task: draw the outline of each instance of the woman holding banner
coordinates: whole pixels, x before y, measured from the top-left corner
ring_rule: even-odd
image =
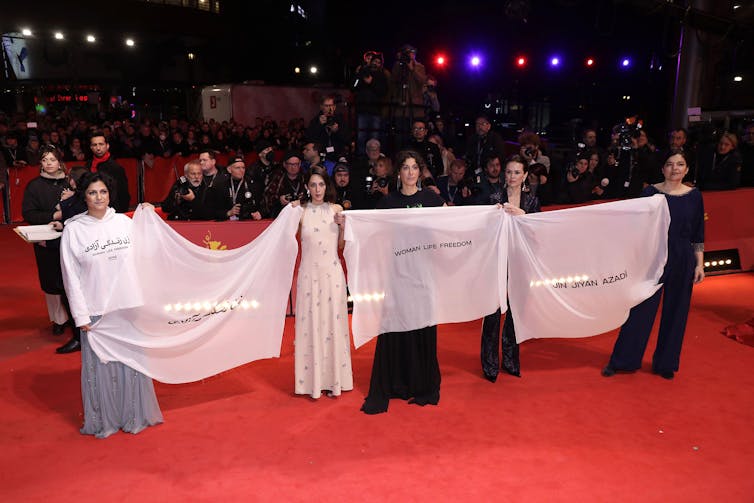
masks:
[[[538,198],[530,192],[524,182],[528,176],[529,167],[522,157],[515,155],[507,160],[504,171],[505,189],[502,202],[504,212],[514,216],[541,211]],[[484,377],[489,381],[495,383],[500,367],[500,357],[499,353],[501,309],[499,307],[495,312],[484,317],[481,338],[481,360]],[[519,347],[516,341],[513,319],[511,313],[510,306],[508,306],[502,332],[502,369],[512,376],[520,377]]]
[[[151,379],[118,361],[102,362],[92,348],[89,339],[89,332],[107,311],[135,307],[141,304],[141,296],[132,290],[116,299],[117,291],[122,285],[113,285],[114,277],[132,277],[127,268],[132,247],[131,236],[132,220],[125,215],[116,213],[110,206],[110,196],[114,193],[112,180],[106,174],[89,172],[83,176],[80,186],[88,210],[67,220],[61,241],[61,260],[64,282],[75,324],[81,331],[82,368],[81,373],[82,396],[84,409],[84,424],[80,433],[105,438],[121,429],[126,432],[137,433],[147,427],[163,422]]]
[[[702,195],[697,189],[686,186],[682,182],[689,169],[686,154],[681,151],[672,151],[666,156],[662,170],[664,181],[644,188],[641,196],[663,194],[667,202],[671,220],[668,232],[668,257],[661,280],[662,285],[654,295],[631,309],[628,320],[622,326],[608,365],[602,371],[602,376],[611,377],[617,372],[632,372],[640,368],[660,301],[663,296],[661,319],[658,338],[652,362],[652,372],[666,379],[672,379],[679,366],[680,355],[690,304],[693,285],[704,280],[703,254],[704,250],[704,211]]]
[[[361,410],[367,414],[375,414],[387,412],[390,398],[400,398],[421,406],[429,404],[436,405],[439,401],[441,376],[437,356],[437,326],[428,326],[420,329],[404,332],[383,333],[378,336],[374,357],[369,391]],[[403,151],[398,153],[396,160],[398,191],[389,193],[379,200],[377,209],[429,207],[444,206],[444,201],[435,192],[428,190],[421,190],[422,173],[427,171],[426,164],[420,155],[413,151]],[[342,224],[345,218],[341,215],[336,221]]]
[[[324,167],[315,166],[311,170],[305,184],[311,200],[303,205],[304,211],[300,221],[301,260],[297,276],[295,337],[295,394],[309,394],[314,399],[318,399],[324,390],[330,398],[340,396],[342,391],[353,390],[353,381],[351,365],[346,283],[338,251],[343,239],[342,228],[334,222],[334,216],[342,211],[341,205],[334,204],[335,188]]]

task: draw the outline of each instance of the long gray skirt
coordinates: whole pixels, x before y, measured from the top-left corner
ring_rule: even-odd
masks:
[[[152,380],[146,376],[117,361],[103,363],[94,352],[88,342],[88,333],[81,331],[82,359],[81,383],[84,412],[84,424],[80,432],[100,438],[105,438],[121,429],[125,432],[137,433],[149,426],[162,423],[163,419],[156,397]]]

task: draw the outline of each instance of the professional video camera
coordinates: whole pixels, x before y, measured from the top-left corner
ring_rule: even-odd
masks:
[[[633,144],[632,140],[637,137],[642,126],[640,121],[634,117],[630,117],[620,123],[615,125],[612,129],[613,134],[618,134],[618,145],[621,150],[631,150]]]

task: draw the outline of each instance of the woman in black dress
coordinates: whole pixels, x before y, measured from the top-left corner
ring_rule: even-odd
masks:
[[[437,326],[429,326],[417,330],[379,334],[374,356],[369,392],[361,409],[365,414],[377,414],[388,411],[389,398],[400,398],[421,406],[438,404],[441,378],[437,354]],[[398,153],[395,164],[398,168],[397,180],[398,190],[389,193],[380,199],[377,209],[430,207],[445,206],[442,198],[433,191],[421,189],[421,175],[426,169],[426,163],[416,151],[403,151]]]
[[[26,222],[32,225],[49,225],[57,230],[62,230],[63,214],[59,205],[62,193],[68,186],[66,174],[61,163],[62,155],[54,146],[46,145],[40,149],[40,176],[32,180],[25,189],[22,205],[22,214]],[[70,320],[70,312],[64,290],[60,261],[60,240],[56,239],[33,244],[40,285],[45,294],[49,317],[53,324],[52,331],[57,336],[63,333]],[[60,354],[79,350],[78,333],[74,326],[74,337],[56,350]]]

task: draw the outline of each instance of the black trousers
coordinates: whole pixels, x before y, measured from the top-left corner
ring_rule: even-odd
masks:
[[[515,338],[515,327],[509,305],[502,331],[502,338],[500,333],[501,309],[497,309],[494,313],[486,316],[483,321],[481,340],[481,361],[484,374],[492,377],[496,377],[500,368],[500,358],[499,353],[500,343],[502,339],[502,369],[512,375],[520,376],[519,348]]]

